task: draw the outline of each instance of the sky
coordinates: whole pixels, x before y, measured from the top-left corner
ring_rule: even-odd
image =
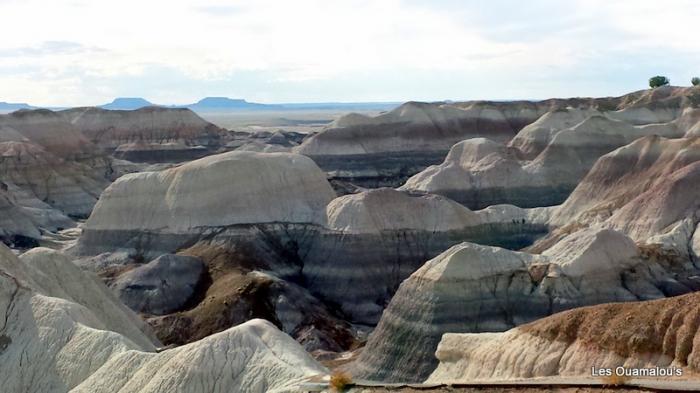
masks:
[[[45,106],[98,105],[117,97],[143,97],[158,104],[185,104],[207,96],[225,96],[263,103],[497,99],[540,99],[554,97],[619,95],[646,87],[649,76],[668,75],[673,85],[688,85],[692,77],[700,74],[700,2],[693,0],[530,0],[526,1],[484,0],[231,0],[107,0],[0,0],[0,101],[21,102]]]

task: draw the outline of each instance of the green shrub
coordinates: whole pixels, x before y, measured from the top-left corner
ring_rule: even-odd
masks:
[[[649,85],[651,88],[655,88],[668,85],[670,84],[670,80],[667,77],[663,76],[655,76],[649,79]]]

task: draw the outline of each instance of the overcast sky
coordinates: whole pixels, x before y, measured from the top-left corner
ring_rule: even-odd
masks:
[[[377,101],[543,98],[558,96],[618,95],[645,87],[648,78],[657,73],[669,76],[673,84],[687,85],[693,75],[700,75],[700,1],[600,0],[482,0],[290,0],[191,1],[187,0],[50,0],[0,0],[0,101],[27,102],[38,105],[89,105],[105,103],[118,96],[138,96],[162,104],[193,102],[204,96],[227,96],[261,102]]]

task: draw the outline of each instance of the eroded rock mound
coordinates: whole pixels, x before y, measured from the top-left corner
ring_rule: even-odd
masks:
[[[689,259],[689,244],[694,231],[700,221],[700,209],[697,183],[700,170],[700,146],[698,138],[670,139],[653,136],[640,139],[601,158],[564,204],[553,213],[551,224],[562,227],[532,247],[535,251],[547,248],[566,232],[573,228],[592,227],[607,227],[622,231],[651,250],[655,250],[669,258],[685,261]]]
[[[111,160],[105,155],[81,133],[61,116],[53,111],[43,110],[23,110],[0,116],[0,181],[17,187],[8,190],[20,205],[31,209],[33,204],[23,205],[28,195],[45,203],[63,213],[71,216],[86,217],[89,213],[101,192],[108,184],[109,180],[114,173]]]
[[[61,253],[39,248],[25,253],[20,260],[0,244],[0,314],[5,315],[0,330],[0,361],[0,378],[6,391],[85,392],[169,392],[174,390],[186,392],[221,391],[288,391],[305,378],[326,371],[306,354],[300,346],[269,323],[262,321],[252,321],[199,342],[159,353],[155,352],[157,342],[142,321],[117,300],[107,287],[96,279],[81,271]],[[221,378],[221,375],[235,375],[236,378]]]
[[[97,173],[92,169],[83,164],[73,161],[65,160],[56,156],[37,145],[24,142],[2,142],[0,146],[0,177],[3,182],[13,184],[23,191],[29,192],[34,198],[38,199],[68,215],[79,217],[87,217],[102,191],[109,183],[102,173]]]
[[[446,198],[434,195],[412,195],[391,189],[378,189],[336,198],[326,208],[329,230],[321,231],[304,259],[303,274],[308,287],[322,298],[340,306],[344,314],[353,321],[372,325],[377,323],[382,311],[400,283],[429,259],[455,244],[465,241],[519,248],[529,244],[547,231],[546,220],[547,214],[544,209],[532,210],[519,209],[511,206],[495,206],[475,213]]]
[[[92,255],[121,248],[131,248],[152,254],[172,252],[214,228],[234,228],[238,225],[246,225],[245,230],[254,230],[253,225],[274,223],[324,225],[323,208],[335,196],[324,175],[309,158],[297,155],[283,153],[265,154],[249,152],[229,152],[200,159],[175,168],[159,172],[145,172],[123,176],[105,190],[86,225],[78,247],[80,253]]]
[[[675,367],[697,372],[700,368],[700,354],[694,344],[697,340],[700,295],[695,293],[678,297],[653,301],[592,306],[568,311],[501,333],[445,334],[438,347],[436,355],[440,363],[437,369],[429,377],[427,383],[472,381],[476,379],[505,379],[557,376],[591,377],[591,367],[612,368],[623,366],[629,369],[636,368]]]
[[[674,125],[657,125],[633,126],[623,122],[610,119],[598,114],[593,114],[575,126],[554,132],[546,128],[547,121],[543,121],[545,128],[541,125],[521,131],[527,134],[542,133],[546,135],[527,135],[513,141],[510,147],[484,139],[466,140],[455,145],[441,165],[430,167],[409,179],[401,189],[417,192],[427,192],[445,195],[471,208],[479,208],[500,203],[509,203],[524,207],[546,206],[559,204],[567,197],[594,164],[599,157],[638,138],[648,135],[657,134],[680,137],[684,134]],[[528,155],[542,149],[533,159],[527,159]],[[514,147],[519,145],[524,151]],[[541,146],[546,140],[546,147]]]
[[[74,226],[74,222],[69,218],[55,209],[22,191],[12,184],[0,182],[0,241],[14,248],[27,248],[35,246],[42,235],[44,231],[56,231]]]
[[[418,382],[426,378],[438,364],[432,353],[444,333],[485,332],[503,331],[513,327],[564,310],[598,303],[653,299],[685,293],[700,288],[697,278],[698,269],[691,265],[686,267],[652,261],[644,257],[633,241],[620,232],[605,229],[581,231],[570,235],[541,255],[518,252],[468,243],[457,245],[429,261],[403,282],[391,301],[358,360],[348,367],[355,377],[396,382]]]
[[[234,135],[204,120],[189,109],[149,106],[133,110],[109,110],[95,107],[77,108],[61,111],[60,115],[102,151],[112,154],[116,158],[139,163],[175,163],[196,159],[227,150],[226,144]]]
[[[649,136],[622,147],[601,158],[568,199],[556,212],[552,218],[557,224],[562,225],[573,220],[586,223],[606,220],[615,211],[656,184],[665,180],[676,171],[700,159],[700,141],[696,138],[677,139],[673,140],[654,136]]]

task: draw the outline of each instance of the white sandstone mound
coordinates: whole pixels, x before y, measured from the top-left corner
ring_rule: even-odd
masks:
[[[66,216],[30,195],[24,193],[12,184],[0,183],[0,238],[12,242],[13,238],[19,236],[37,240],[41,238],[44,231],[56,231],[60,229],[74,227],[74,222]]]
[[[26,253],[19,259],[7,248],[0,244],[0,315],[4,315],[0,328],[0,376],[3,391],[84,392],[162,393],[171,392],[291,391],[296,384],[307,377],[326,372],[306,354],[300,346],[269,323],[255,320],[190,345],[159,353],[155,352],[157,343],[141,320],[124,306],[98,279],[83,272],[61,253],[39,248]]]
[[[435,258],[429,261],[413,275],[421,281],[435,282],[446,281],[476,281],[504,274],[509,274],[518,270],[526,271],[529,265],[542,259],[538,256],[504,249],[497,247],[483,246],[470,243],[462,243],[449,249]]]
[[[335,195],[321,170],[307,157],[292,154],[279,153],[230,152],[199,159],[178,167],[159,172],[146,172],[123,176],[105,190],[85,226],[85,230],[109,230],[158,231],[169,233],[185,233],[198,232],[207,227],[223,227],[238,224],[273,223],[303,223],[323,225],[325,221],[324,208]]]
[[[467,226],[474,226],[480,223],[478,215],[453,201],[443,197],[435,195],[414,196],[388,188],[382,188],[336,198],[326,208],[329,228],[347,233],[379,233],[383,231],[398,230],[421,230],[435,232],[461,229]]]
[[[388,188],[381,188],[338,197],[326,206],[327,228],[349,234],[378,234],[383,232],[407,230],[433,232],[431,233],[454,231],[486,224],[503,224],[522,223],[546,225],[553,208],[549,207],[528,209],[524,209],[511,205],[496,205],[477,211],[473,211],[447,198],[432,194],[412,194]]]
[[[700,179],[700,142],[699,138],[667,139],[653,136],[640,139],[601,158],[581,182],[564,204],[554,211],[550,222],[555,226],[604,227],[619,230],[638,242],[661,247],[661,251],[687,259],[690,239],[694,229],[700,221],[700,188],[696,187]]]
[[[612,230],[583,230],[566,237],[542,254],[548,257],[561,268],[563,274],[573,277],[594,276],[612,270],[615,274],[633,266],[638,255],[637,246],[630,238],[619,232]]]
[[[503,187],[505,183],[515,180],[520,184],[526,181],[531,181],[521,167],[522,165],[516,156],[503,145],[485,138],[474,138],[457,143],[450,150],[443,163],[439,165],[429,167],[422,172],[413,176],[399,189],[423,192],[439,193],[440,191],[455,190],[466,192],[470,189]]]
[[[408,179],[401,189],[410,191],[435,193],[447,196],[469,207],[477,208],[500,203],[509,203],[524,207],[555,205],[561,203],[575,187],[579,180],[583,178],[599,157],[638,138],[650,135],[661,135],[680,138],[684,133],[673,124],[657,124],[634,126],[593,113],[575,126],[559,130],[536,126],[522,130],[522,138],[516,137],[508,147],[482,138],[463,141],[453,146],[442,164],[430,167]],[[534,146],[528,146],[529,140],[535,140]],[[533,157],[533,152],[540,152]]]
[[[645,302],[609,304],[581,308],[554,315],[547,318],[500,333],[489,333],[445,334],[435,352],[440,364],[425,382],[430,383],[451,383],[559,376],[591,378],[591,367],[613,369],[619,366],[629,368],[681,368],[686,373],[700,370],[700,353],[692,343],[697,341],[698,293],[684,296]]]
[[[4,345],[0,347],[0,378],[6,391],[31,391],[66,392],[87,377],[111,356],[119,352],[133,349],[155,351],[154,341],[140,329],[145,324],[116,299],[112,293],[95,277],[91,277],[82,272],[63,255],[46,249],[35,249],[23,255],[21,260],[12,254],[9,249],[0,245],[0,314],[5,316],[0,332]]]
[[[71,393],[109,393],[117,391],[125,393],[165,393],[170,392],[205,393],[252,392],[266,393],[298,391],[300,383],[312,376],[326,374],[327,370],[311,358],[298,343],[265,320],[255,319],[190,344],[156,354],[137,351],[125,351],[114,356],[82,383],[73,389]]]
[[[601,114],[596,109],[590,108],[573,108],[569,107],[567,108],[554,110],[546,113],[534,122],[525,127],[510,141],[509,146],[516,148],[526,157],[531,159],[537,156],[550,142],[553,137],[560,131],[574,126],[582,122],[590,116]]]

